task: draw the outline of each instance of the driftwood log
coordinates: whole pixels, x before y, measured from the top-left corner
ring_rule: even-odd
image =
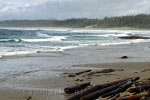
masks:
[[[109,96],[113,96],[121,92],[123,92],[130,87],[133,83],[132,81],[128,81],[127,83],[122,85],[118,88],[103,95],[101,96],[104,98]]]
[[[137,86],[139,86],[150,85],[150,81],[146,81],[144,82],[138,82],[134,84]]]
[[[87,70],[83,71],[75,73],[63,73],[65,74],[69,74],[68,77],[74,77],[81,74],[93,71],[91,70]]]
[[[86,87],[90,85],[90,82],[85,82],[87,83],[82,83],[74,86],[68,87],[67,86],[64,90],[65,93],[69,94],[74,93],[81,90],[86,88]]]
[[[130,80],[134,81],[139,79],[139,77],[132,77],[134,78],[129,78],[116,81],[103,84],[99,85],[97,85],[88,89],[81,92],[77,94],[76,94],[68,99],[66,100],[80,100],[80,98],[93,92],[106,88],[113,85],[118,84],[125,81]]]
[[[80,98],[80,100],[94,100],[101,96],[102,95],[110,91],[113,91],[115,89],[128,82],[129,81],[124,81],[118,84],[113,85],[111,86],[98,91],[91,93]]]
[[[150,85],[142,85],[144,86],[139,86],[134,88],[130,88],[129,91],[131,93],[139,93],[143,90],[146,91],[150,90]]]
[[[117,98],[116,100],[136,100],[141,98],[142,97],[147,96],[145,97],[150,96],[150,94],[148,92],[144,92],[146,93],[143,93],[135,95],[130,96],[122,97]]]
[[[110,73],[116,71],[115,69],[105,69],[98,71],[94,71],[87,74],[90,75],[100,73]]]
[[[83,71],[75,73],[75,75],[79,75],[87,72],[91,72],[93,70],[87,70]]]

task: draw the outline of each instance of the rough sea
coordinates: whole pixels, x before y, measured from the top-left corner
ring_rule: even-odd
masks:
[[[105,30],[93,30],[65,29],[0,29],[0,57],[24,55],[36,53],[45,52],[59,52],[69,49],[75,48],[88,46],[93,45],[105,46],[114,45],[122,45],[134,43],[149,42],[150,42],[150,40],[139,39],[133,40],[126,40],[120,39],[117,37],[128,36],[145,36],[150,37],[150,31],[144,30]]]

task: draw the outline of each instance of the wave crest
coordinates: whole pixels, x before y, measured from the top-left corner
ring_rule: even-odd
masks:
[[[22,40],[20,39],[0,39],[0,42],[22,42]]]
[[[38,33],[35,34],[39,37],[51,37],[47,34],[46,34],[38,32]]]
[[[43,39],[21,39],[22,41],[27,42],[53,42],[65,40],[68,38],[64,36],[52,36],[54,37]]]

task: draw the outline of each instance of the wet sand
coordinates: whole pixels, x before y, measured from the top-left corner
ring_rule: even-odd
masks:
[[[41,89],[37,90],[31,89],[5,89],[0,92],[0,100],[27,100],[31,95],[32,99],[29,100],[66,100],[64,99],[70,97],[68,96],[64,96],[63,92],[62,94],[64,88],[68,86],[70,86],[81,82],[79,81],[75,81],[78,79],[83,79],[82,83],[83,82],[87,82],[89,81],[94,85],[100,84],[113,81],[116,80],[137,76],[141,76],[141,80],[145,80],[150,79],[150,62],[133,62],[131,63],[118,63],[100,64],[87,64],[79,65],[77,66],[88,67],[105,68],[123,69],[125,70],[123,71],[116,71],[111,73],[105,74],[103,73],[91,76],[90,78],[84,77],[83,76],[84,74],[76,76],[77,77],[68,77],[68,75],[64,74],[58,78],[46,80],[38,80],[42,83],[41,84],[47,85],[49,87],[53,86],[61,89],[59,90],[53,90],[55,91],[48,89]],[[79,70],[77,71],[73,71],[72,69],[72,72],[78,72]],[[36,84],[33,82],[32,82],[32,83]]]
[[[1,79],[0,88],[0,100],[64,100],[69,96],[64,96],[63,91],[65,87],[73,85],[80,82],[78,79],[84,82],[90,81],[94,85],[121,79],[136,76],[140,76],[141,80],[150,78],[150,56],[149,51],[150,53],[149,43],[142,43],[140,44],[121,45],[115,46],[92,46],[83,48],[79,48],[65,51],[60,53],[55,53],[39,54],[23,57],[5,58],[0,60],[3,67],[8,66],[12,67],[17,65],[20,66],[29,66],[29,70],[25,73],[14,74],[9,76],[5,81]],[[91,76],[90,78],[85,76],[84,74],[79,75],[75,77],[68,77],[68,75],[62,73],[69,72],[77,72],[82,71],[87,69],[96,70],[100,70],[105,68],[122,69],[125,71],[117,71],[110,73],[105,74],[103,73]],[[120,59],[120,57],[125,55],[130,58],[124,59]],[[32,68],[30,70],[30,66],[37,66]],[[31,95],[31,99],[29,98]],[[51,73],[54,72],[54,74]]]

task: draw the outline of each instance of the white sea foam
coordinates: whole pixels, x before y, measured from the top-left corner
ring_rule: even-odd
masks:
[[[101,46],[106,46],[117,45],[130,44],[135,43],[139,43],[146,42],[144,43],[149,42],[150,42],[150,39],[145,40],[143,39],[138,39],[134,40],[125,41],[115,42],[111,41],[113,42],[102,42],[104,43],[98,42],[90,42],[92,43],[88,42],[90,43],[84,43],[86,44],[82,43],[78,45],[82,47],[88,46],[92,46],[96,45]]]
[[[67,37],[63,36],[52,36],[54,37],[43,39],[21,39],[22,41],[29,42],[46,42],[51,41],[52,42],[65,40]]]
[[[36,33],[36,37],[32,37],[35,39],[31,39],[31,37],[25,39],[26,36],[22,36],[22,39],[4,39],[0,39],[0,43],[5,46],[5,43],[2,42],[16,42],[18,43],[11,44],[7,43],[6,46],[7,48],[8,46],[8,50],[4,49],[0,50],[0,57],[5,56],[9,56],[26,54],[42,52],[61,51],[65,51],[63,50],[75,48],[88,46],[93,45],[105,46],[112,45],[118,45],[135,43],[146,42],[150,42],[150,40],[137,39],[135,40],[124,40],[116,38],[113,37],[130,36],[135,35],[146,36],[150,36],[150,32],[149,30],[145,31],[137,30],[99,30],[89,30],[63,29],[44,29],[42,32],[40,31]],[[50,47],[48,44],[47,46],[46,42],[58,42],[57,44]],[[52,36],[50,35],[54,31],[54,34],[56,30],[56,35],[59,35],[62,32],[61,36]],[[45,43],[44,45],[48,47],[42,47],[41,44],[37,44],[40,42],[45,42]],[[20,48],[19,46],[15,48],[14,49],[13,45],[17,46],[15,45],[18,44],[22,46]],[[86,36],[89,38],[80,38],[80,36]],[[2,53],[1,52],[2,50],[6,50],[6,52]],[[34,45],[30,43],[35,42]],[[67,37],[66,34],[70,33]],[[85,33],[90,33],[88,34],[83,34]],[[40,38],[35,38],[38,36]],[[47,31],[49,34],[46,34]],[[65,36],[63,36],[64,34],[65,32]],[[35,34],[34,31],[33,34]],[[106,37],[108,38],[103,38]],[[36,31],[38,31],[37,29]],[[44,32],[45,30],[45,34]],[[59,34],[57,34],[58,32]],[[20,38],[20,36],[18,37]],[[12,38],[14,38],[13,36]],[[64,40],[66,41],[63,41]],[[13,46],[10,46],[11,45]],[[29,46],[26,46],[27,45]],[[23,47],[25,48],[22,48]]]
[[[130,36],[127,34],[103,34],[101,35],[87,35],[85,36],[89,36],[102,37],[119,37],[126,36]]]
[[[138,39],[134,40],[126,41],[120,42],[108,43],[100,43],[97,45],[103,46],[116,45],[128,44],[135,43],[139,43],[146,42],[150,42],[150,40]]]
[[[36,33],[38,37],[52,37],[47,34],[42,33],[38,32],[39,33]]]
[[[30,54],[37,53],[37,51],[14,51],[10,52],[0,52],[0,58],[3,57],[12,56],[19,55],[23,55]]]
[[[12,41],[17,42],[21,41],[21,39],[0,39],[0,42],[14,42]]]
[[[19,56],[30,54],[42,53],[51,52],[58,52],[63,51],[69,49],[77,48],[80,47],[84,47],[82,46],[42,46],[34,48],[28,50],[20,51],[22,50],[9,51],[11,50],[1,51],[0,54],[0,58],[4,57]]]
[[[42,50],[40,52],[49,52],[49,51],[63,51],[68,49],[73,49],[73,48],[84,47],[80,45],[79,46],[53,46],[53,47],[52,46],[44,46],[44,48],[48,48],[46,50]],[[42,48],[43,48],[43,47]]]
[[[63,50],[70,49],[81,47],[84,47],[82,46],[63,46],[65,47],[59,47]]]

